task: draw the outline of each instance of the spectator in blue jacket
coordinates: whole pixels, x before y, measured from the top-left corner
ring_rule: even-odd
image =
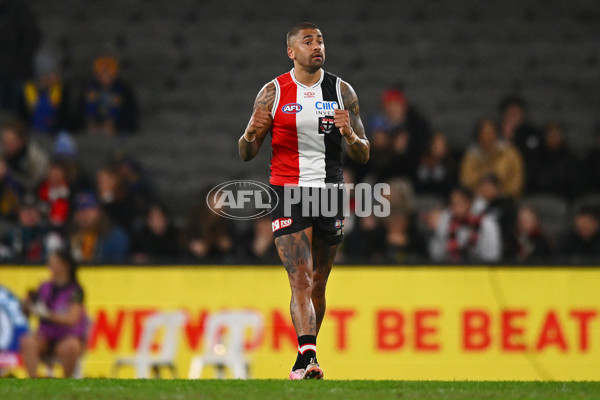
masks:
[[[114,56],[104,55],[95,59],[93,67],[94,77],[84,90],[81,105],[80,117],[83,116],[85,127],[90,133],[98,133],[113,136],[120,134],[134,132],[137,128],[137,107],[134,95],[129,85],[120,77],[119,64]]]
[[[75,202],[75,206],[74,225],[70,237],[71,248],[75,259],[80,262],[121,262],[126,260],[129,254],[130,240],[125,231],[120,227],[111,223],[105,216],[99,207],[97,199],[92,193],[86,192],[82,192],[77,195]]]

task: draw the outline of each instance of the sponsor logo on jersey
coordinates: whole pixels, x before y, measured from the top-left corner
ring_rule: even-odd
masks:
[[[325,116],[323,117],[319,117],[319,122],[318,126],[319,128],[318,132],[321,134],[326,134],[330,133],[333,129],[335,125],[334,118],[330,116]]]
[[[293,221],[292,218],[281,218],[274,220],[272,223],[272,228],[273,232],[277,231],[277,230],[291,226]]]
[[[282,112],[288,114],[295,114],[301,111],[302,109],[302,105],[298,103],[288,103],[281,108]]]
[[[314,98],[316,94],[317,93],[310,91],[306,91],[308,92],[304,92],[304,98]]]
[[[332,110],[339,109],[338,103],[335,101],[317,101],[315,105],[317,110]]]

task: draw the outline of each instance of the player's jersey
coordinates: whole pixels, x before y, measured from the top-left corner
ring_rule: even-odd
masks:
[[[290,184],[304,186],[323,187],[327,183],[339,183],[343,182],[341,156],[342,148],[340,131],[334,126],[334,109],[344,109],[340,88],[341,79],[321,69],[321,79],[310,88],[295,80],[293,70],[273,80],[276,90],[276,95],[272,111],[273,119],[272,132],[272,151],[270,169],[270,183],[274,185],[283,185]]]

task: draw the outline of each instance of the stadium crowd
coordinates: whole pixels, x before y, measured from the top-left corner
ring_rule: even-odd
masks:
[[[600,125],[594,128],[595,145],[581,156],[570,151],[561,121],[549,121],[540,127],[528,118],[528,104],[517,95],[503,98],[495,115],[475,121],[470,145],[464,149],[455,148],[443,132],[433,130],[435,115],[430,122],[399,88],[390,88],[382,94],[379,115],[363,116],[371,144],[371,161],[363,166],[346,159],[346,182],[390,183],[391,216],[385,218],[369,217],[348,217],[345,222],[345,241],[337,257],[344,263],[596,263],[600,261]],[[0,193],[0,259],[5,262],[43,262],[53,249],[69,246],[78,263],[146,263],[169,262],[210,263],[278,263],[269,217],[259,219],[243,233],[230,221],[215,215],[201,200],[184,221],[175,220],[135,156],[118,155],[92,176],[86,176],[73,134],[126,135],[137,131],[139,117],[133,88],[120,76],[118,59],[110,54],[98,54],[88,84],[76,89],[62,79],[54,54],[40,47],[41,34],[30,11],[11,1],[0,3],[0,14],[13,13],[2,27],[6,41],[0,48],[3,60],[0,70],[0,98],[3,110],[13,116],[1,126]],[[43,135],[53,137],[53,151],[46,152],[35,140]],[[558,220],[566,216],[571,220],[567,225]]]

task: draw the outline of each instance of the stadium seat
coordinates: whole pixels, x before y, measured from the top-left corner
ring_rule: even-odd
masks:
[[[246,379],[250,377],[250,360],[245,354],[245,335],[248,329],[252,332],[252,340],[261,337],[264,323],[261,315],[251,311],[225,311],[209,316],[204,333],[205,343],[204,355],[194,357],[190,363],[189,378],[194,379],[201,378],[204,367],[209,365],[217,368],[217,378],[224,379],[224,368],[229,368],[234,379]]]
[[[153,371],[153,377],[159,378],[160,367],[168,367],[173,378],[177,378],[177,373],[174,361],[177,352],[179,331],[187,319],[186,315],[180,311],[172,312],[156,313],[147,317],[144,323],[143,330],[136,354],[132,356],[117,357],[113,365],[112,372],[112,377],[117,377],[118,370],[124,366],[134,366],[136,378],[148,378],[150,369]],[[157,356],[151,354],[155,337],[162,327],[164,330],[160,352]]]

